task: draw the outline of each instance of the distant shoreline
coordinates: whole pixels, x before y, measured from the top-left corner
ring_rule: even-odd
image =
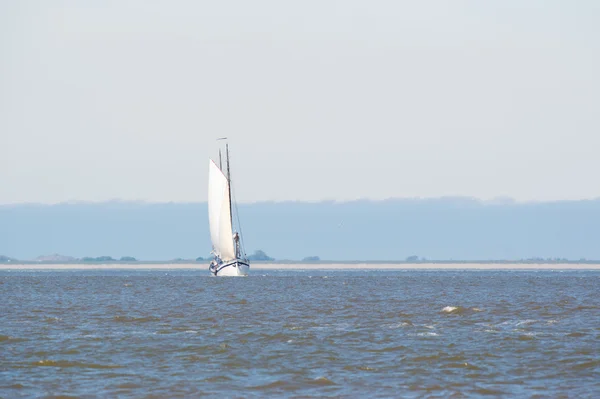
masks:
[[[251,270],[318,270],[322,269],[333,270],[356,269],[382,270],[423,269],[458,270],[570,270],[600,270],[600,264],[596,263],[424,263],[337,263],[329,262],[317,263],[255,263],[251,264]],[[203,271],[208,271],[208,266],[202,263],[145,263],[107,263],[103,264],[85,263],[21,263],[8,263],[0,264],[0,270],[150,270],[183,269]]]

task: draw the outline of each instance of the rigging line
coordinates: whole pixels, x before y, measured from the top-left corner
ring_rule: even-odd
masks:
[[[235,191],[232,187],[232,194],[234,201],[233,201],[235,209],[236,217],[239,229],[240,229],[240,240],[241,248],[245,258],[247,257],[247,256],[244,243],[243,234],[242,228],[239,216],[239,213],[237,205],[237,201],[235,201]]]

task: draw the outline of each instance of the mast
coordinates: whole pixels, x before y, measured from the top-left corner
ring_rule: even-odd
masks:
[[[221,148],[219,148],[219,168],[222,172],[223,170],[222,165],[222,161]],[[216,139],[217,141],[226,140],[227,140],[227,137],[221,137]]]
[[[230,220],[231,226],[233,226],[232,217],[232,211],[231,184],[230,169],[229,154],[228,143],[226,143],[226,154],[227,170],[227,174],[229,201]]]

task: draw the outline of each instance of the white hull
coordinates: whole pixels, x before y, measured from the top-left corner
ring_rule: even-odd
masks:
[[[244,261],[238,259],[233,261],[224,263],[217,268],[216,272],[211,269],[211,274],[215,276],[247,276],[250,268],[249,264],[245,261]]]

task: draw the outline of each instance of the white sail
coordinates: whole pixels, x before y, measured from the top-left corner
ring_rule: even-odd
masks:
[[[231,215],[229,186],[228,179],[214,162],[210,159],[209,166],[208,208],[209,217],[210,233],[214,252],[224,261],[230,260],[236,258],[233,240],[231,220]]]

